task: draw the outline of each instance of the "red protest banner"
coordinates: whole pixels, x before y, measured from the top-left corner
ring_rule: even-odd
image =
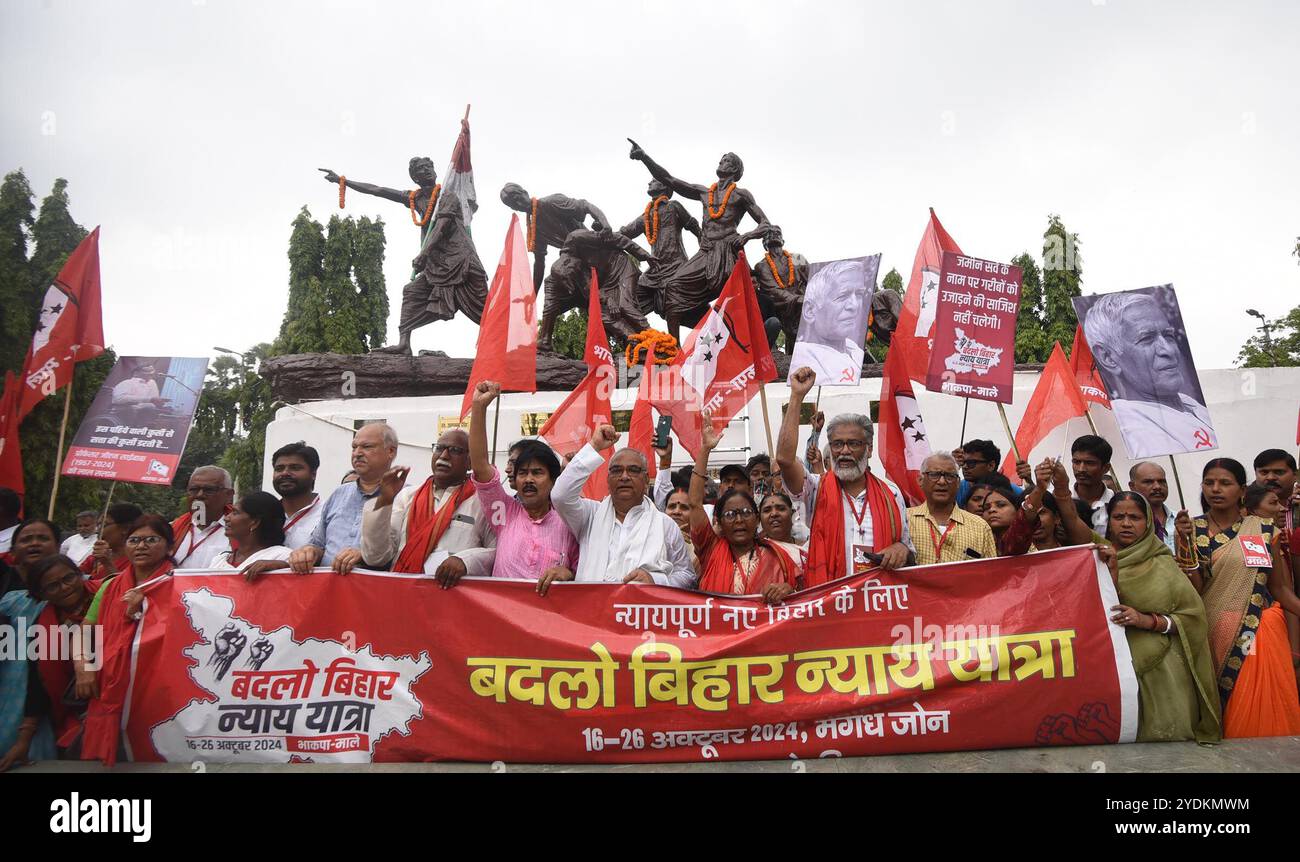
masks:
[[[927,390],[1011,404],[1013,392],[1015,337],[1022,273],[1020,267],[944,252],[939,284],[935,334],[926,380]]]
[[[1133,741],[1137,725],[1137,689],[1124,631],[1108,622],[1106,609],[1118,602],[1109,576],[1090,548],[1070,548],[1027,556],[860,575],[796,594],[783,605],[644,585],[557,584],[542,598],[528,582],[469,580],[446,592],[429,578],[378,573],[269,575],[251,585],[236,574],[179,572],[152,590],[135,644],[133,697],[124,720],[134,760],[368,761],[650,762],[834,756]]]

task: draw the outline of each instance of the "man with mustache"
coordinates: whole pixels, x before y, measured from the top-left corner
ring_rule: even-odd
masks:
[[[777,464],[792,499],[803,501],[807,511],[811,512],[809,548],[805,582],[808,588],[852,574],[867,572],[877,567],[892,571],[905,566],[915,558],[902,495],[894,485],[870,473],[869,460],[872,453],[873,427],[868,416],[853,414],[837,415],[826,424],[828,446],[827,471],[823,476],[809,475],[797,455],[800,409],[816,381],[816,373],[805,366],[792,374],[790,402],[782,423],[777,448]]]
[[[233,481],[228,471],[212,464],[194,469],[187,484],[186,512],[174,520],[171,525],[174,542],[171,548],[171,556],[175,561],[175,568],[201,569],[209,568],[212,562],[232,550],[225,533],[225,516],[233,502]]]
[[[1169,487],[1165,471],[1160,465],[1149,461],[1134,463],[1129,472],[1129,489],[1141,495],[1150,505],[1152,516],[1152,526],[1157,538],[1161,540],[1172,552],[1176,552],[1176,540],[1177,536],[1176,521],[1187,516],[1185,511],[1177,513],[1171,512],[1166,505]]]
[[[599,425],[591,441],[578,452],[554,484],[550,501],[579,541],[580,553],[575,578],[577,582],[640,583],[692,588],[697,578],[679,526],[647,497],[648,464],[644,453],[628,447],[615,453],[608,465],[608,496],[599,503],[581,496],[588,477],[605,463],[602,453],[615,445],[620,434],[610,425]]]
[[[384,478],[396,455],[399,440],[394,430],[383,421],[364,424],[354,435],[352,446],[352,465],[356,478],[334,490],[326,501],[319,520],[307,544],[293,551],[289,560],[291,569],[298,574],[306,573],[318,564],[332,567],[336,573],[345,574],[362,562],[361,535],[363,506],[380,494],[380,480]]]
[[[313,492],[320,460],[317,450],[301,441],[284,445],[274,453],[272,461],[274,490],[280,495],[285,514],[285,546],[294,549],[307,545],[322,514],[321,496]]]
[[[449,429],[441,435],[433,448],[432,476],[416,488],[405,484],[411,468],[397,467],[387,470],[381,478],[378,495],[363,505],[361,548],[366,565],[380,569],[391,564],[392,571],[433,575],[445,590],[467,575],[485,577],[492,575],[497,540],[469,477],[469,436],[463,429]]]

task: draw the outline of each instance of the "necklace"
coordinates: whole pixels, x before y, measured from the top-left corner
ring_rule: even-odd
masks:
[[[712,219],[716,220],[721,218],[725,214],[730,198],[736,187],[736,183],[732,182],[727,189],[723,196],[721,207],[715,211],[714,207],[715,193],[718,186],[717,181],[709,187],[708,209],[708,213]]]
[[[647,206],[643,220],[645,233],[648,244],[652,246],[656,245],[659,228],[659,205],[663,202],[668,200],[668,196],[662,195],[657,197]]]
[[[439,184],[433,188],[429,201],[422,218],[418,218],[415,206],[415,202],[418,190],[413,190],[409,193],[408,200],[408,204],[413,222],[416,226],[423,227],[429,222],[432,212],[441,190],[441,185]]]
[[[787,251],[783,250],[784,255],[786,259],[786,264],[788,276],[788,281],[784,283],[780,275],[774,259],[770,252],[766,253],[765,257],[778,287],[783,286],[792,288],[795,280],[795,272],[793,266],[791,253]]]

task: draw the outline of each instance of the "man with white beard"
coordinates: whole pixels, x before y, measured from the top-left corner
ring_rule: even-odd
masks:
[[[784,417],[777,446],[777,463],[791,498],[804,501],[805,511],[811,512],[809,549],[805,580],[808,587],[878,568],[892,570],[907,566],[915,557],[906,517],[906,504],[897,486],[870,473],[869,459],[872,453],[873,429],[870,418],[859,414],[841,414],[826,422],[828,449],[825,457],[828,470],[823,476],[809,474],[797,456],[800,407],[815,383],[816,374],[805,366],[792,374],[790,402]]]

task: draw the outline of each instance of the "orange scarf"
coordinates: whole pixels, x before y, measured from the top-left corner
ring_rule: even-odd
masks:
[[[846,542],[844,527],[844,493],[833,471],[828,469],[821,481],[813,514],[805,581],[807,587],[816,586],[845,576]],[[901,540],[901,513],[892,493],[882,481],[869,472],[865,474],[867,491],[866,504],[873,524],[873,552],[878,553],[887,547]],[[883,529],[887,519],[888,529]]]
[[[437,546],[450,524],[456,510],[475,493],[473,483],[467,479],[440,509],[435,508],[434,484],[431,477],[417,490],[408,512],[407,527],[407,540],[392,569],[396,572],[418,574],[424,572],[424,563]]]
[[[169,554],[174,557],[179,548],[184,537],[191,529],[194,511],[189,510],[174,520],[171,525],[173,536],[173,542]],[[222,518],[231,511],[231,507],[224,507],[222,514]],[[237,542],[231,541],[231,549],[237,548]],[[195,546],[191,545],[190,552],[192,553]]]
[[[702,559],[703,573],[698,586],[699,591],[732,595],[736,557],[725,540],[720,537],[711,543],[706,559]],[[753,574],[753,580],[746,585],[745,595],[759,593],[772,583],[784,582],[799,590],[795,565],[784,549],[764,538],[756,538],[755,543],[755,553],[764,548],[772,552],[777,561],[777,573],[771,573],[761,558],[756,563]]]

